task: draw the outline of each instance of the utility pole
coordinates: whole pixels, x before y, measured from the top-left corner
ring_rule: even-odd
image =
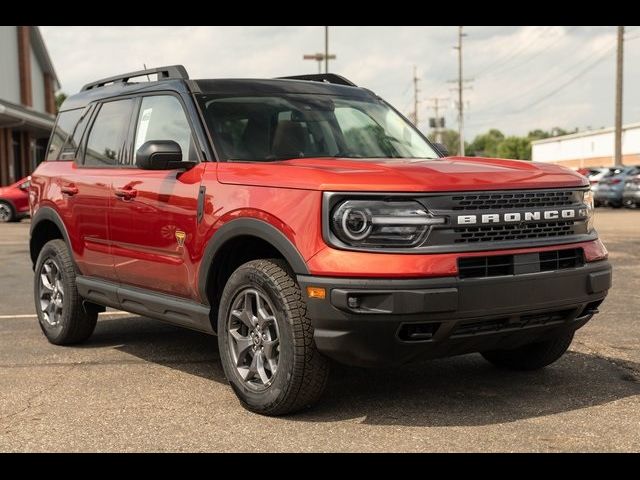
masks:
[[[614,165],[619,166],[623,164],[622,159],[622,120],[623,114],[622,110],[623,104],[623,62],[624,34],[625,26],[618,26],[617,35],[617,50],[616,73],[615,121],[615,150]]]
[[[320,74],[322,71],[322,63],[324,62],[325,73],[328,73],[328,64],[329,60],[333,60],[337,58],[335,54],[329,54],[329,35],[328,26],[324,26],[325,36],[325,49],[324,53],[307,54],[303,55],[303,60],[314,60],[318,62],[318,73]]]
[[[413,74],[414,96],[414,108],[413,117],[414,125],[418,128],[419,119],[419,115],[418,110],[420,101],[419,100],[419,93],[420,91],[418,86],[419,80],[417,73],[417,68],[414,64],[413,70]]]
[[[459,138],[459,156],[465,156],[464,131],[464,115],[463,92],[463,59],[462,40],[465,35],[463,32],[463,26],[458,26],[458,46],[453,48],[458,49],[458,116]]]
[[[440,117],[440,102],[445,103],[450,99],[446,98],[433,97],[428,100],[432,103],[428,106],[434,110],[434,118],[430,119],[430,125],[434,132],[434,138],[436,143],[442,143],[442,128],[444,128],[444,117]]]

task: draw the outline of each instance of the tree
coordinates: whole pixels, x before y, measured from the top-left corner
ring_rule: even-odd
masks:
[[[57,93],[55,97],[56,111],[60,111],[59,110],[64,101],[66,100],[67,96],[64,92]]]
[[[529,139],[523,137],[511,136],[506,138],[498,145],[497,152],[498,157],[512,159],[531,160],[531,148]]]
[[[485,134],[477,135],[473,141],[469,146],[468,151],[468,155],[477,156],[496,157],[499,144],[505,139],[504,134],[500,131],[496,129],[491,129]]]
[[[443,144],[448,148],[449,154],[453,156],[458,154],[459,142],[459,135],[457,131],[450,129],[445,129],[440,132]],[[429,138],[433,143],[436,139],[431,134]],[[466,142],[464,146],[469,146]]]

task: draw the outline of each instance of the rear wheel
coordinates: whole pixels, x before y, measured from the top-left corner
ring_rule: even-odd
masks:
[[[96,311],[87,312],[83,307],[82,300],[77,290],[75,280],[75,268],[68,249],[63,240],[57,239],[46,243],[39,254],[35,268],[34,291],[36,311],[41,329],[50,342],[57,345],[68,345],[82,342],[89,338],[95,329],[98,315]]]
[[[551,364],[560,358],[568,349],[573,339],[574,333],[574,332],[563,333],[552,339],[542,342],[534,343],[510,350],[497,350],[481,352],[482,356],[487,360],[497,366],[517,370],[536,370],[542,368]]]
[[[16,217],[15,213],[13,209],[12,205],[4,201],[0,201],[0,223],[5,223],[15,221]]]
[[[251,261],[238,268],[230,277],[224,289],[220,304],[218,323],[218,340],[221,359],[225,374],[236,394],[245,408],[258,413],[269,415],[280,415],[294,412],[309,406],[316,402],[324,390],[328,375],[328,360],[317,351],[313,339],[313,329],[306,315],[306,304],[302,298],[300,289],[285,263],[276,259]]]

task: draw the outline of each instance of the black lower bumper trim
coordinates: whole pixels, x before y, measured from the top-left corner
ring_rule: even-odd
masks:
[[[498,277],[461,279],[456,277],[417,279],[355,279],[297,276],[305,296],[307,286],[324,287],[328,293],[325,299],[307,298],[307,312],[314,325],[316,344],[323,353],[342,363],[364,366],[404,363],[420,356],[437,357],[500,348],[511,348],[538,340],[564,329],[577,329],[586,323],[596,311],[611,285],[611,266],[606,260],[571,269]]]

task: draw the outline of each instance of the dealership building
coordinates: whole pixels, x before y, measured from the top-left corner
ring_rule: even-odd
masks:
[[[49,136],[55,121],[55,91],[59,89],[59,83],[41,34],[37,26],[0,26],[0,186],[8,185],[30,174],[44,157]]]
[[[532,142],[532,160],[537,161],[554,163],[573,168],[609,166],[614,166],[615,128],[605,128],[597,130],[592,130],[540,140]],[[624,125],[622,136],[622,160],[624,165],[640,165],[640,123]]]

